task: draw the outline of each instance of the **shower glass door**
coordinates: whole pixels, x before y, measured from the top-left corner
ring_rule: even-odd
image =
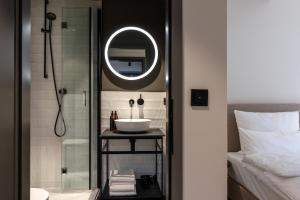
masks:
[[[67,131],[65,136],[63,137],[62,148],[62,184],[64,189],[79,190],[86,190],[90,188],[90,115],[90,102],[89,98],[90,94],[90,27],[90,8],[63,8],[62,19],[62,31],[63,73],[63,86],[67,91],[67,92],[63,100],[63,113],[65,118]]]

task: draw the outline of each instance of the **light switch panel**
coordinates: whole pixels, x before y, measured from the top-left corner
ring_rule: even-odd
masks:
[[[191,92],[191,106],[208,106],[208,90],[206,89],[192,89]]]

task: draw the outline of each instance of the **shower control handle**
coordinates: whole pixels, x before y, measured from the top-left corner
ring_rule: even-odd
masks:
[[[86,97],[87,93],[84,89],[83,94],[83,103],[86,108],[87,102],[87,98]]]

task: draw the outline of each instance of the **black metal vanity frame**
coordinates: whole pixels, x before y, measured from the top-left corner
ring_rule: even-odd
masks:
[[[152,129],[146,132],[137,134],[135,133],[129,134],[125,134],[112,131],[108,130],[104,131],[99,137],[100,148],[101,154],[101,162],[104,156],[106,156],[106,174],[107,180],[101,196],[101,200],[106,200],[123,199],[121,200],[134,199],[140,200],[151,199],[153,200],[158,199],[164,199],[163,194],[163,177],[164,172],[163,167],[164,169],[163,161],[164,163],[163,154],[163,141],[164,133],[159,129]],[[156,156],[155,161],[155,174],[156,180],[154,184],[150,187],[146,189],[142,187],[142,181],[138,179],[136,184],[137,194],[136,196],[120,197],[111,197],[109,194],[108,178],[109,176],[109,155],[112,154],[117,155],[140,154],[138,155],[145,154],[153,154]],[[110,143],[109,145],[110,140],[129,140],[130,147],[130,151],[120,151],[110,150]],[[135,145],[137,140],[155,140],[155,150],[151,151],[136,151]],[[161,164],[161,188],[159,187],[158,180],[158,162],[159,156],[160,154]],[[100,179],[100,188],[103,188],[102,181]],[[102,174],[103,167],[100,173]]]

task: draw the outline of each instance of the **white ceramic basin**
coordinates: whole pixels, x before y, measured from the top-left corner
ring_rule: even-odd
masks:
[[[118,131],[125,132],[141,132],[149,130],[151,120],[147,119],[117,119],[119,120],[115,120],[116,126]]]

